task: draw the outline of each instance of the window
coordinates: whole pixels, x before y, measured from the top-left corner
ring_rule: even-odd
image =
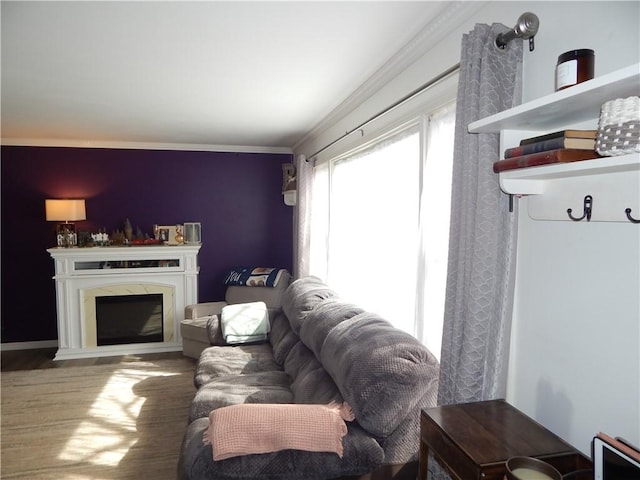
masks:
[[[310,269],[312,274],[322,278],[346,300],[378,313],[399,328],[419,338],[438,358],[440,353],[448,245],[451,172],[454,131],[455,105],[450,104],[380,137],[367,146],[314,167]]]

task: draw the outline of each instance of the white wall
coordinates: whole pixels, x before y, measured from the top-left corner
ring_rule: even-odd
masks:
[[[509,371],[508,400],[587,454],[590,450],[590,438],[599,431],[626,438],[640,445],[640,228],[630,223],[585,223],[542,221],[531,220],[526,213],[527,198],[520,201],[516,295]],[[531,99],[553,92],[553,75],[540,75],[546,64],[553,65],[559,53],[575,48],[591,48],[595,50],[597,76],[640,61],[640,2],[581,2],[563,4],[561,13],[557,3],[536,10],[541,20],[541,33],[536,39],[538,54],[528,57],[525,67],[525,97]],[[566,12],[578,9],[576,18]]]
[[[533,221],[526,216],[525,200],[520,201],[516,297],[509,371],[508,400],[551,430],[588,454],[591,437],[600,430],[640,444],[640,229],[637,225],[616,223],[577,224],[572,222]],[[312,153],[458,61],[461,35],[471,30],[475,23],[502,23],[511,27],[523,11],[535,12],[540,19],[540,30],[535,39],[536,50],[524,54],[524,102],[553,92],[555,66],[558,55],[570,49],[591,48],[596,51],[596,77],[640,61],[640,2],[522,2],[469,3],[462,8],[473,10],[471,17],[456,23],[430,51],[381,89],[360,107],[355,108],[332,126],[308,139],[296,149],[297,153]]]
[[[638,303],[640,268],[640,229],[637,225],[617,223],[587,223],[531,221],[526,214],[526,206],[521,204],[519,219],[518,265],[516,291],[516,308],[513,327],[508,400],[585,452],[589,453],[589,439],[599,431],[624,437],[637,444],[640,437],[640,310]]]

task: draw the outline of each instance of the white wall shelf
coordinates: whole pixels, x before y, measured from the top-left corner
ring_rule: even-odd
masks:
[[[501,172],[499,176],[501,189],[506,193],[518,195],[534,195],[527,201],[529,217],[538,220],[570,220],[566,212],[569,207],[575,212],[582,211],[584,197],[590,194],[593,198],[593,213],[590,221],[602,221],[629,222],[624,209],[631,208],[635,218],[640,218],[640,154],[632,153],[627,155],[518,169]],[[471,123],[468,128],[470,133],[501,133],[501,150],[516,145],[523,138],[568,128],[597,128],[601,107],[604,102],[618,98],[640,95],[640,64],[635,64],[627,67]]]
[[[640,64],[635,64],[627,67],[537,99],[474,122],[469,125],[469,133],[495,133],[504,130],[528,130],[551,131],[564,128],[566,126],[597,118],[602,104],[609,100],[631,96],[640,95]]]

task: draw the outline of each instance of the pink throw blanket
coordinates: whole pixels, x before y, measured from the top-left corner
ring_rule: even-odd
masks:
[[[341,405],[334,402],[328,405],[292,404],[241,404],[220,408],[212,411],[209,416],[209,426],[203,435],[203,443],[212,445],[213,457],[215,461],[242,455],[266,453],[289,449],[317,452],[332,452],[338,454],[341,459],[343,455],[342,439],[347,432],[345,421],[353,421],[354,417],[350,407],[345,402]]]

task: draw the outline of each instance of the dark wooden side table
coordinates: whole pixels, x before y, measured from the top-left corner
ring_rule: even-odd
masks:
[[[429,450],[449,470],[453,477],[462,480],[503,480],[505,473],[505,463],[508,458],[515,456],[527,456],[539,458],[551,464],[563,474],[592,467],[591,460],[557,436],[503,400],[488,401],[446,406],[427,409],[422,411],[421,416],[420,455],[419,480],[424,480],[426,476]],[[593,478],[589,472],[584,474],[572,476],[571,480],[585,480]]]

